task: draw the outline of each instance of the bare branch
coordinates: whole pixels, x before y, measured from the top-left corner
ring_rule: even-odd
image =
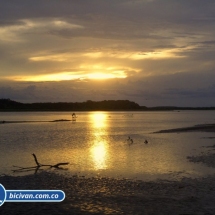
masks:
[[[34,158],[37,165],[37,166],[41,166],[41,163],[40,165],[35,154],[34,153],[32,154]]]
[[[60,168],[58,167],[61,165],[68,165],[70,163],[59,163],[57,164],[50,167]]]
[[[53,168],[63,169],[58,166],[64,165],[68,165],[69,164],[68,162],[64,163],[58,163],[54,165],[42,164],[39,163],[35,154],[33,152],[32,156],[33,155],[35,162],[37,165],[38,166],[28,167],[24,167],[16,166],[12,166],[18,168],[17,170],[11,170],[14,172],[25,172],[35,170],[35,174],[37,172],[40,167],[44,167],[46,166],[51,168],[55,167]]]

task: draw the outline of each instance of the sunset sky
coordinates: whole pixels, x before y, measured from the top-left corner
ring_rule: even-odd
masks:
[[[78,0],[0,0],[0,98],[8,98],[22,102],[80,102],[88,100],[98,101],[127,99],[148,107],[155,106],[215,106],[215,0],[209,0]]]

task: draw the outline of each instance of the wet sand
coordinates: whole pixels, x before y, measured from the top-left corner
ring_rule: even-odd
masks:
[[[7,189],[15,190],[30,189],[59,189],[64,191],[66,195],[65,201],[58,203],[11,203],[5,202],[0,208],[0,213],[5,215],[22,214],[48,214],[53,215],[66,214],[123,214],[134,215],[153,214],[157,215],[161,214],[165,215],[172,214],[176,215],[183,214],[200,214],[204,215],[215,214],[215,177],[211,176],[206,178],[194,179],[185,178],[179,181],[157,181],[153,182],[135,181],[131,181],[123,179],[103,178],[88,178],[75,176],[70,178],[45,171],[35,175],[24,176],[20,177],[4,176],[0,177],[0,183]]]
[[[202,125],[197,125],[189,127],[178,128],[172,129],[162,130],[154,132],[155,133],[175,133],[188,132],[195,131],[200,132],[198,131],[203,132],[215,132],[215,124],[200,124]]]

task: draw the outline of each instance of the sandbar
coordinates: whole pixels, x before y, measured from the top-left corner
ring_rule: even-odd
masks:
[[[201,124],[199,125],[195,125],[190,127],[186,127],[178,128],[170,129],[162,130],[154,132],[155,133],[173,133],[188,132],[196,131],[197,132],[215,132],[215,124]]]
[[[45,121],[41,120],[35,121],[24,121],[20,120],[12,121],[0,121],[0,124],[15,123],[35,123],[50,122],[63,122],[72,121],[74,120],[62,119],[56,119],[58,120]]]

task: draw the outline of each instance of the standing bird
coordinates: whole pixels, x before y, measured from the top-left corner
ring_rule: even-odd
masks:
[[[130,138],[130,135],[127,140],[128,142],[129,147],[131,144],[133,144],[133,139]]]
[[[146,140],[143,142],[146,144],[148,144],[148,141]]]
[[[72,121],[76,121],[77,116],[76,115],[74,112],[72,115]]]

